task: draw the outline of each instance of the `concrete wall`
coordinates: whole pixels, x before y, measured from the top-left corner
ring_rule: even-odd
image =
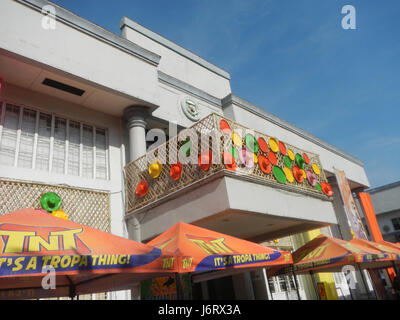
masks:
[[[193,94],[186,92],[181,89],[172,86],[167,84],[159,83],[159,95],[161,103],[160,107],[152,113],[152,116],[161,119],[171,122],[176,122],[180,126],[184,127],[188,127],[192,126],[195,122],[187,118],[183,112],[181,106],[182,101],[187,97],[196,102],[199,108],[200,118],[201,119],[205,117],[211,113],[217,113],[222,114],[222,108],[205,100],[194,96]]]
[[[149,239],[161,233],[179,221],[190,223],[206,219],[212,221],[217,213],[235,212],[244,212],[241,217],[235,215],[235,219],[247,219],[246,223],[255,222],[251,230],[246,230],[246,236],[238,230],[236,224],[232,224],[230,228],[221,230],[224,226],[217,222],[219,231],[244,238],[249,238],[260,235],[265,231],[263,225],[256,225],[260,222],[259,218],[282,219],[278,229],[282,230],[291,229],[294,234],[296,228],[301,228],[303,223],[315,223],[314,229],[320,224],[328,225],[337,223],[331,202],[301,195],[256,183],[244,181],[238,178],[224,177],[212,180],[192,190],[186,190],[174,198],[164,202],[137,214],[141,221],[142,227],[141,231],[143,240]],[[256,213],[262,215],[256,217],[251,214]],[[308,225],[308,229],[313,228]],[[274,228],[273,232],[278,232]]]
[[[395,183],[378,188],[371,189],[366,192],[370,193],[371,198],[375,212],[378,215],[382,213],[385,213],[396,210],[400,210],[400,182]]]
[[[121,23],[123,37],[144,48],[161,56],[161,58],[158,70],[185,82],[210,94],[221,99],[231,92],[230,81],[225,77],[230,77],[227,73],[220,70],[222,74],[227,74],[224,77],[206,68],[205,65],[211,68],[220,69],[212,65],[203,59],[197,56],[185,49],[141,26],[126,17]]]
[[[155,65],[144,61],[107,43],[78,30],[58,20],[55,30],[42,28],[42,20],[44,16],[40,12],[13,0],[1,0],[0,5],[0,47],[6,50],[81,78],[123,93],[155,105],[159,105],[157,73]],[[108,37],[110,32],[99,27],[95,28],[93,24],[86,22],[90,28],[96,29],[96,32],[104,33],[100,36]],[[48,1],[29,1],[31,2],[46,5]],[[68,18],[74,18],[78,24],[81,18],[72,15]],[[62,13],[62,9],[56,6],[56,14]],[[113,38],[114,42],[119,40]]]
[[[58,184],[62,183],[72,187],[93,189],[107,191],[111,193],[111,232],[117,235],[126,236],[125,228],[123,223],[124,211],[122,197],[123,183],[121,167],[123,159],[121,153],[121,122],[120,118],[113,117],[60,100],[15,86],[7,84],[4,88],[0,99],[19,105],[49,113],[72,120],[83,122],[103,128],[107,129],[109,146],[108,150],[109,164],[109,180],[91,179],[38,170],[0,165],[0,177],[20,180],[40,182],[50,184]]]
[[[400,230],[395,230],[393,224],[391,220],[395,218],[400,218],[400,210],[395,210],[397,211],[392,211],[388,213],[379,214],[377,217],[377,221],[380,229],[383,235],[397,231],[398,233]]]

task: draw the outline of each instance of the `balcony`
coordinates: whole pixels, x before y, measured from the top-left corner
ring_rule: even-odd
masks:
[[[302,231],[337,223],[330,200],[332,195],[318,155],[301,149],[263,133],[252,130],[217,114],[211,114],[137,160],[126,165],[125,170],[126,204],[126,218],[129,219],[132,215],[143,214],[144,236],[150,238],[174,222],[183,221],[245,238],[264,240],[294,232]]]

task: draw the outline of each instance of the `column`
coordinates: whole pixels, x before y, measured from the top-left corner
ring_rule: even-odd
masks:
[[[124,110],[124,116],[126,123],[129,135],[129,161],[133,161],[146,154],[146,136],[145,132],[146,126],[146,119],[149,115],[149,109],[146,107],[135,106],[131,106]]]
[[[133,161],[146,154],[146,135],[145,131],[146,127],[146,119],[150,113],[148,107],[138,106],[130,106],[124,110],[124,117],[128,131],[129,135],[129,161]],[[141,235],[140,224],[136,217],[131,217],[127,222],[127,228],[130,239],[140,242],[141,240]]]

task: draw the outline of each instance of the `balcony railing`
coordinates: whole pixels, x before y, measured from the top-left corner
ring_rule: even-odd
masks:
[[[125,168],[126,212],[129,213],[160,200],[165,199],[177,192],[204,181],[208,178],[217,174],[235,176],[271,186],[321,198],[329,199],[332,194],[318,155],[301,149],[266,134],[255,131],[245,127],[236,122],[216,114],[211,114],[187,129],[183,130],[177,135],[166,142],[140,158],[127,164]],[[207,158],[211,154],[210,165],[207,165]]]

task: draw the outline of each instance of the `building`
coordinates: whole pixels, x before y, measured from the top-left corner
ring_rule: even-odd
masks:
[[[394,242],[400,242],[400,201],[399,197],[400,193],[400,181],[379,187],[366,190],[366,192],[370,194],[373,204],[376,215],[377,221],[383,237],[385,241]]]
[[[195,54],[125,17],[120,22],[121,35],[117,35],[49,1],[41,0],[2,0],[0,4],[0,75],[1,79],[0,165],[1,215],[22,207],[38,206],[38,199],[44,191],[55,191],[62,196],[64,209],[74,221],[139,241],[148,241],[180,220],[257,242],[281,238],[320,228],[333,235],[351,239],[334,174],[334,167],[345,172],[352,190],[362,190],[370,187],[362,161],[231,93],[229,73]],[[176,123],[176,131],[181,132],[214,115],[235,121],[242,126],[278,139],[309,153],[321,165],[321,179],[327,179],[332,186],[334,194],[332,199],[299,187],[284,187],[257,177],[233,174],[221,169],[218,174],[196,179],[172,193],[166,187],[150,201],[141,205],[135,197],[135,186],[129,176],[135,163],[152,148],[145,135],[158,129],[166,133],[168,139],[174,137],[170,130]],[[201,283],[202,297],[267,298],[267,282],[263,273],[233,274],[230,279],[215,280],[217,285],[205,281]],[[130,292],[110,294],[109,298],[130,298]],[[294,249],[303,244],[299,237],[292,236]],[[307,289],[304,297],[313,298],[312,289]],[[301,280],[305,287],[311,287],[308,279]],[[217,294],[215,287],[228,289]]]

